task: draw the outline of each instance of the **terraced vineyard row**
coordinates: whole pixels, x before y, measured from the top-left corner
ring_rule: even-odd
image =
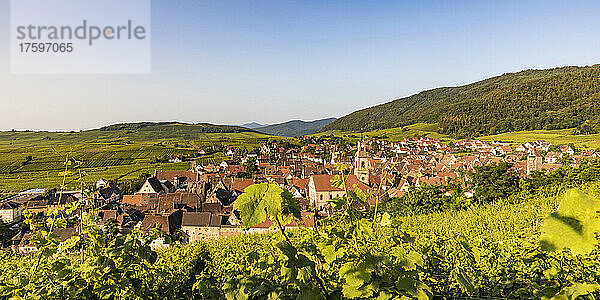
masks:
[[[102,178],[133,178],[144,172],[151,173],[158,169],[164,170],[179,169],[185,170],[189,167],[189,163],[151,163],[151,160],[157,157],[168,157],[177,154],[189,156],[195,156],[198,150],[167,147],[161,144],[151,143],[122,144],[93,144],[28,147],[8,146],[4,149],[0,149],[0,190],[4,195],[30,188],[53,187],[60,185],[60,180],[56,180],[63,169],[67,153],[69,153],[71,159],[88,173],[90,182]],[[67,184],[74,183],[77,178],[74,174],[67,177]],[[213,156],[214,162],[218,164],[223,160],[222,156],[217,159]]]

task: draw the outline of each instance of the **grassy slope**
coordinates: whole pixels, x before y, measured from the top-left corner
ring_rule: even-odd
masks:
[[[252,131],[214,133],[205,131],[225,129],[230,132],[230,127],[199,125],[171,124],[173,125],[150,126],[135,130],[94,130],[72,133],[42,132],[0,132],[0,197],[30,188],[59,187],[62,177],[58,174],[63,171],[66,155],[83,163],[83,168],[88,175],[86,180],[91,183],[101,178],[126,180],[134,178],[145,172],[152,173],[156,170],[189,170],[189,162],[181,163],[168,163],[150,164],[152,158],[177,154],[195,154],[199,148],[214,144],[231,145],[242,147],[255,147],[263,140],[269,136]],[[226,157],[222,151],[214,154],[201,157],[198,161],[210,161],[218,164]],[[77,175],[67,176],[67,188],[72,188],[76,183]],[[27,164],[23,164],[27,156],[32,156],[33,160]]]
[[[5,145],[30,145],[34,143],[37,145],[47,145],[89,143],[115,143],[133,141],[150,141],[173,140],[204,140],[227,139],[252,138],[265,138],[269,136],[267,135],[250,130],[232,132],[207,132],[205,128],[195,125],[175,124],[177,125],[165,125],[148,127],[135,130],[104,130],[98,129],[79,132],[24,132],[20,131],[16,132],[0,132],[0,146]]]
[[[38,146],[4,145],[0,146],[0,194],[8,194],[30,188],[53,187],[58,187],[62,179],[60,174],[64,169],[64,163],[67,156],[82,163],[82,168],[88,175],[85,181],[93,182],[101,178],[126,180],[134,178],[145,172],[152,173],[156,170],[182,170],[189,169],[189,162],[179,163],[163,163],[153,164],[149,161],[156,157],[167,156],[175,154],[194,154],[198,150],[153,142],[135,142],[131,144],[121,144],[95,143],[48,146],[42,145]],[[220,162],[225,156],[221,153],[200,158],[200,160],[207,160]],[[67,187],[71,188],[77,178],[77,174],[73,174],[66,179]],[[22,164],[26,156],[32,156],[33,160],[27,164]]]
[[[580,147],[595,149],[600,148],[600,134],[584,135],[572,135],[573,129],[562,129],[558,130],[545,130],[525,131],[504,133],[495,135],[478,137],[477,139],[488,141],[503,141],[518,144],[539,140],[544,140],[556,145],[567,144],[572,143]],[[370,131],[362,134],[365,138],[377,136],[378,137],[386,136],[393,141],[397,141],[407,137],[418,137],[423,136],[441,139],[443,141],[452,141],[454,139],[447,135],[441,134],[437,132],[437,124],[418,123],[413,125],[405,126],[406,131],[401,128],[394,128]],[[351,137],[352,136],[360,138],[360,133],[336,130],[331,130],[324,132],[315,134],[315,136],[331,135]]]
[[[332,135],[340,137],[345,137],[353,139],[360,139],[361,136],[365,138],[377,137],[382,138],[386,138],[392,141],[399,141],[408,137],[421,137],[421,136],[434,138],[438,138],[445,141],[449,141],[453,140],[450,136],[438,133],[437,130],[437,124],[416,123],[418,124],[409,125],[404,127],[376,130],[362,133],[358,133],[350,131],[331,130],[315,134],[314,136],[325,136]]]
[[[528,141],[543,140],[559,145],[572,143],[578,146],[595,149],[600,148],[600,134],[584,135],[572,135],[572,129],[564,129],[562,130],[544,130],[526,131],[505,133],[496,135],[480,137],[481,140],[493,141],[507,141],[514,144],[527,142]]]

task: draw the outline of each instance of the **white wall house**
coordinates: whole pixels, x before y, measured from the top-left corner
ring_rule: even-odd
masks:
[[[0,206],[0,217],[4,222],[9,223],[23,219],[23,206],[19,204],[12,201],[7,201],[9,202],[2,203]]]

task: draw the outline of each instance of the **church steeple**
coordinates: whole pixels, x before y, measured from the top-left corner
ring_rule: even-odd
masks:
[[[369,157],[366,151],[365,146],[363,141],[359,141],[358,144],[357,151],[355,156],[354,167],[354,175],[357,175],[358,180],[368,185],[370,184],[370,164]]]

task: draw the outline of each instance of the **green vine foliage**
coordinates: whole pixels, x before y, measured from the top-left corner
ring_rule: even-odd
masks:
[[[420,279],[420,271],[423,264],[422,258],[411,246],[410,239],[406,234],[390,229],[389,214],[379,222],[370,221],[352,203],[365,203],[367,196],[358,189],[348,192],[346,196],[336,198],[331,201],[334,206],[341,210],[335,216],[320,222],[315,230],[306,229],[290,233],[282,225],[290,222],[292,218],[300,218],[299,202],[275,183],[264,183],[251,186],[236,200],[235,208],[246,226],[252,226],[265,221],[267,216],[276,223],[283,240],[273,244],[279,253],[279,257],[274,257],[273,261],[278,261],[278,287],[270,289],[259,280],[248,278],[228,283],[226,297],[230,299],[258,299],[262,297],[307,299],[368,298],[391,299],[405,297],[427,299],[430,295],[430,290]],[[345,186],[345,177],[336,177],[332,183],[339,186]]]
[[[6,251],[0,253],[0,299],[427,299],[436,298],[537,299],[591,299],[599,295],[600,267],[600,249],[597,238],[598,185],[591,185],[583,191],[568,191],[564,197],[546,196],[547,190],[516,203],[495,203],[453,212],[441,211],[427,214],[395,217],[384,211],[365,211],[360,208],[371,196],[354,187],[347,187],[345,176],[337,176],[331,184],[347,189],[346,195],[329,201],[338,210],[333,216],[317,219],[315,227],[290,229],[302,218],[297,200],[273,182],[252,185],[236,200],[235,209],[245,228],[270,220],[274,224],[270,233],[244,235],[188,245],[175,242],[167,249],[155,251],[149,246],[159,232],[122,234],[108,221],[101,230],[94,212],[84,213],[77,203],[60,206],[43,217],[28,216],[28,223],[33,231],[33,240],[39,252],[25,256]],[[62,243],[52,229],[74,225],[78,226],[78,234]]]
[[[4,278],[0,285],[0,295],[12,299],[53,299],[76,298],[90,299],[141,298],[141,282],[136,274],[146,269],[148,265],[156,262],[157,253],[151,250],[149,243],[153,240],[139,233],[112,237],[102,234],[93,214],[81,214],[80,233],[61,243],[52,229],[63,227],[71,220],[67,217],[76,213],[79,208],[78,203],[72,203],[50,212],[43,222],[31,218],[27,220],[34,231],[32,241],[38,250],[37,254],[27,257],[17,258],[13,256],[9,257],[19,262],[12,269],[18,276]]]
[[[569,190],[565,195],[559,206],[557,211],[553,213],[546,219],[542,228],[542,245],[545,250],[554,251],[568,249],[575,254],[583,254],[590,253],[593,249],[596,243],[596,235],[600,230],[600,201],[585,193],[579,190]]]

